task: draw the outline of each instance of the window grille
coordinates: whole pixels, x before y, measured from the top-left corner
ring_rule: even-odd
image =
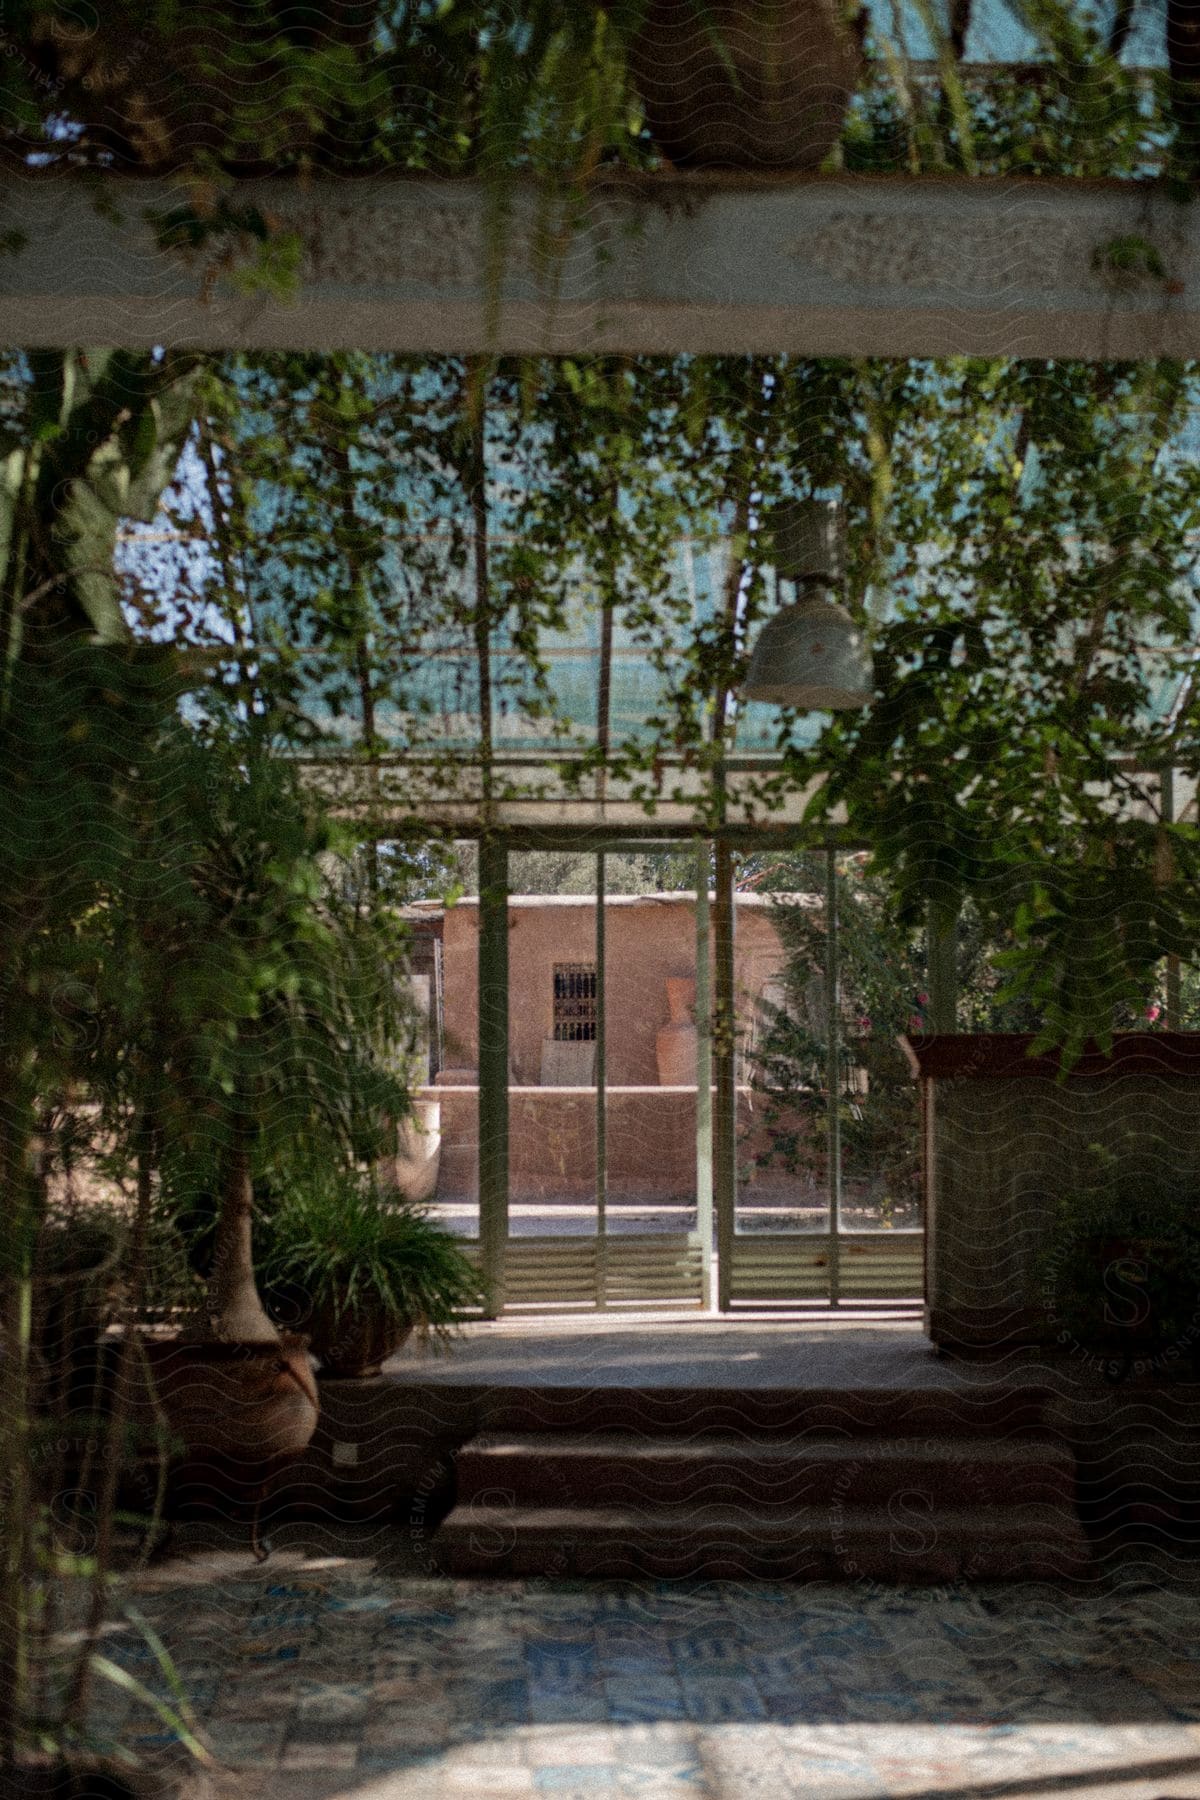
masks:
[[[595,963],[568,963],[553,965],[553,1038],[558,1042],[595,1041],[597,1033],[597,976]]]

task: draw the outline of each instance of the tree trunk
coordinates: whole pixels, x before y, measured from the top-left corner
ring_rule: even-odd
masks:
[[[253,1199],[248,1144],[243,1134],[237,1134],[225,1162],[213,1268],[209,1290],[209,1307],[213,1337],[226,1342],[274,1344],[279,1342],[279,1334],[266,1313],[256,1286],[252,1249],[252,1225]]]
[[[108,1599],[119,1486],[127,1448],[126,1433],[133,1400],[137,1319],[145,1298],[147,1243],[152,1202],[155,1134],[146,1112],[141,1113],[136,1134],[137,1155],[136,1211],[121,1323],[122,1331],[106,1425],[103,1458],[95,1509],[95,1535],[87,1614],[63,1708],[63,1722],[81,1734],[85,1733],[96,1651],[103,1628]]]

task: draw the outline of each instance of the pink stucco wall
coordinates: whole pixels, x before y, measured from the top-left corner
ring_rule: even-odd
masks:
[[[607,1035],[608,1133],[609,1190],[614,1199],[694,1195],[695,1093],[660,1087],[655,1052],[655,1035],[668,1018],[666,977],[695,975],[695,917],[688,895],[613,898],[606,906]],[[587,897],[515,897],[510,903],[510,1187],[513,1199],[587,1198],[594,1189],[595,1100],[587,1090],[540,1089],[543,1044],[553,1029],[553,964],[595,961],[594,901]],[[478,1058],[477,963],[479,905],[469,899],[448,910],[443,923],[445,1068],[440,1079],[442,1154],[439,1198],[471,1197],[477,1190],[477,1099],[460,1085],[475,1083]],[[783,970],[784,953],[766,902],[756,896],[738,896],[735,934],[735,976],[740,1030],[750,1030],[764,985]],[[749,1096],[740,1105],[743,1126],[751,1126]]]
[[[695,1203],[695,1093],[672,1089],[641,1088],[607,1091],[607,1189],[610,1201],[665,1201]],[[510,1089],[510,1197],[517,1202],[591,1202],[595,1194],[596,1108],[594,1089]],[[437,1198],[441,1200],[474,1200],[478,1193],[477,1091],[473,1088],[439,1088],[442,1147]],[[793,1194],[798,1179],[781,1166],[756,1167],[756,1157],[765,1147],[761,1106],[743,1091],[738,1105],[739,1185],[748,1194]]]
[[[668,1017],[665,984],[668,975],[695,975],[695,909],[688,896],[661,896],[611,899],[606,906],[607,1022],[608,1083],[612,1086],[658,1086],[654,1038]],[[540,1083],[542,1044],[553,1026],[552,970],[555,963],[595,961],[594,901],[587,897],[515,897],[510,903],[510,1077],[518,1086]],[[477,956],[479,909],[470,898],[447,911],[443,924],[445,1064],[451,1068],[476,1069],[478,1062]],[[738,896],[735,935],[735,981],[739,997],[739,1024],[747,1025],[764,984],[783,967],[784,954],[766,903],[757,896]]]

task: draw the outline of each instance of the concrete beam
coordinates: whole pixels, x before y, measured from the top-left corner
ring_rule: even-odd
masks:
[[[364,822],[384,838],[421,824],[437,830],[473,830],[486,815],[498,830],[542,833],[587,828],[619,838],[644,834],[693,838],[711,813],[711,778],[696,769],[673,768],[653,809],[610,774],[603,799],[563,778],[551,762],[539,766],[494,762],[494,798],[485,806],[478,769],[464,763],[453,767],[397,755],[368,766],[355,758],[300,759],[307,784],[336,815]],[[819,782],[791,791],[773,811],[754,792],[766,765],[763,761],[756,769],[726,768],[725,821],[734,831],[747,826],[795,838]],[[830,823],[844,824],[844,809],[837,808]]]
[[[138,346],[325,349],[351,347],[421,353],[768,352],[824,356],[936,357],[957,354],[1103,358],[1200,357],[1200,208],[1176,203],[1152,185],[1045,180],[887,177],[725,178],[671,174],[598,180],[573,221],[527,187],[515,194],[507,265],[489,322],[484,198],[476,183],[414,179],[245,184],[227,198],[234,209],[249,204],[299,237],[302,283],[294,300],[239,290],[223,253],[245,258],[245,244],[214,244],[192,261],[159,246],[151,218],[183,203],[181,189],[130,179],[93,186],[56,174],[31,177],[0,194],[0,342],[31,347],[70,343]]]

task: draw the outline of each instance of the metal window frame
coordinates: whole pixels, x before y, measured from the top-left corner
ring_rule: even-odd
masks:
[[[736,902],[733,881],[734,849],[749,840],[742,828],[693,839],[695,861],[697,1079],[695,1176],[703,1310],[727,1313],[733,1309],[733,1268],[738,1184],[737,1167],[735,972]],[[495,831],[478,833],[480,909],[478,952],[479,1008],[479,1225],[482,1266],[492,1294],[491,1318],[503,1313],[509,1224],[508,1048],[509,1044],[508,871],[510,852],[526,844],[547,848],[544,835]],[[597,977],[595,1206],[596,1210],[595,1304],[600,1311],[609,1306],[607,1043],[606,855],[637,841],[618,833],[596,842],[595,829],[557,835],[558,844],[596,855],[595,958]],[[826,843],[828,929],[825,976],[830,1026],[827,1064],[831,1259],[830,1300],[837,1305],[841,1186],[840,1085],[841,1027],[836,857],[839,845]],[[780,833],[761,832],[752,838],[779,844]],[[709,858],[714,865],[713,896],[709,898]]]

